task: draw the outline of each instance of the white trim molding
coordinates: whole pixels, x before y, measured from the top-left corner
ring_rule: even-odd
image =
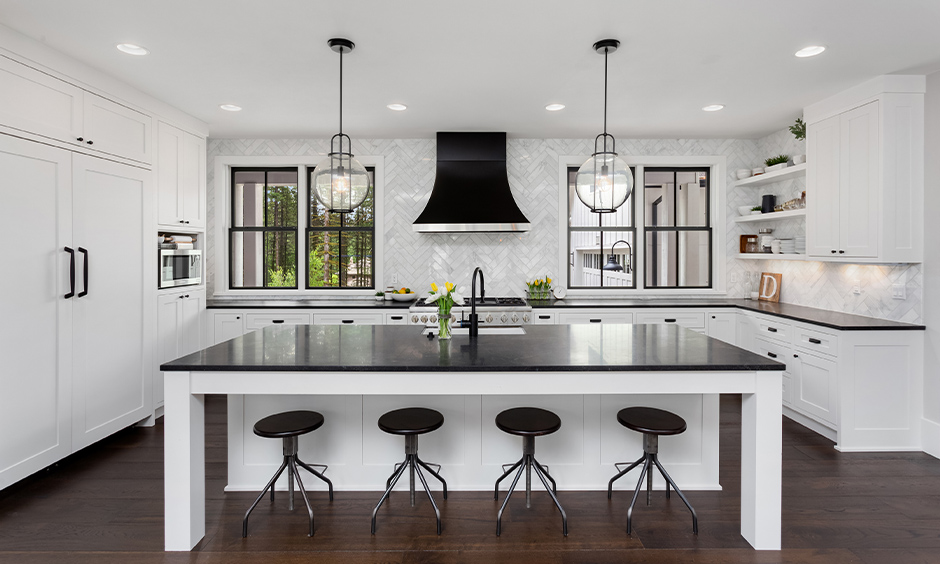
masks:
[[[229,289],[229,261],[227,232],[230,227],[231,192],[228,188],[231,184],[231,169],[241,167],[298,167],[298,273],[305,273],[304,253],[299,252],[305,231],[308,190],[305,169],[316,165],[326,157],[319,155],[298,156],[218,156],[214,158],[215,181],[214,185],[215,203],[214,228],[210,234],[214,239],[215,274],[213,288],[213,296],[318,297],[351,297],[372,296],[379,289],[384,278],[384,213],[384,156],[356,156],[365,167],[374,167],[374,197],[376,212],[374,216],[374,278],[377,287],[368,289],[306,289],[301,281],[304,277],[298,274],[298,288],[281,290]]]

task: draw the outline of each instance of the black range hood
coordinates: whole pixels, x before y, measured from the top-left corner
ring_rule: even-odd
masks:
[[[461,232],[493,232],[528,231],[532,226],[514,201],[508,181],[506,161],[506,132],[481,133],[437,132],[437,165],[435,181],[426,207],[413,224],[414,231],[428,233]]]

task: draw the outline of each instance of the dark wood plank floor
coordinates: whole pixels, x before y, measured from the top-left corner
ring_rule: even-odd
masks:
[[[405,494],[396,493],[380,512],[377,535],[369,534],[369,519],[378,495],[374,492],[338,492],[332,505],[318,483],[312,497],[316,519],[316,536],[308,539],[303,509],[288,513],[284,494],[274,504],[262,503],[252,516],[249,539],[240,537],[241,517],[253,498],[253,493],[223,493],[226,458],[224,397],[207,398],[207,535],[193,553],[163,553],[162,426],[127,429],[0,493],[0,562],[30,563],[298,563],[302,562],[373,563],[627,563],[631,562],[768,563],[940,563],[940,461],[922,453],[844,454],[834,450],[832,443],[784,419],[783,482],[783,548],[781,552],[756,552],[739,535],[740,396],[724,396],[721,405],[721,492],[688,492],[700,518],[700,536],[692,536],[689,513],[675,496],[667,502],[663,492],[654,492],[653,506],[637,505],[633,537],[624,531],[629,494],[620,492],[609,503],[604,492],[561,492],[559,496],[569,515],[570,535],[562,537],[559,516],[545,492],[534,492],[532,510],[525,509],[524,496],[514,497],[504,517],[503,536],[495,537],[494,517],[498,506],[486,492],[453,492],[442,505],[444,535],[434,535],[433,513],[425,497],[412,509]]]

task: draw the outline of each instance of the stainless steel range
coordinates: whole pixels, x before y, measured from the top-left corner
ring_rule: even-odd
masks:
[[[476,299],[476,308],[480,325],[505,326],[516,326],[531,323],[532,309],[523,298],[513,297],[486,297]],[[434,325],[438,322],[437,315],[438,308],[436,302],[427,305],[422,297],[409,310],[410,314],[409,319],[411,325]],[[465,321],[469,321],[471,306],[470,298],[465,298],[462,305],[455,304],[451,311],[455,324]]]

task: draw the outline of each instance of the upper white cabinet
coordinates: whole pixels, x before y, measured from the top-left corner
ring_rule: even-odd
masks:
[[[6,57],[0,56],[0,119],[0,125],[68,144],[74,148],[120,157],[145,164],[152,163],[152,118],[148,115],[100,96]]]
[[[157,186],[158,202],[158,223],[163,226],[202,228],[206,226],[206,140],[163,122],[158,122]]]
[[[807,249],[809,256],[817,260],[862,263],[908,263],[923,261],[923,171],[924,145],[923,122],[924,114],[922,80],[911,77],[898,76],[881,78],[807,108]]]

